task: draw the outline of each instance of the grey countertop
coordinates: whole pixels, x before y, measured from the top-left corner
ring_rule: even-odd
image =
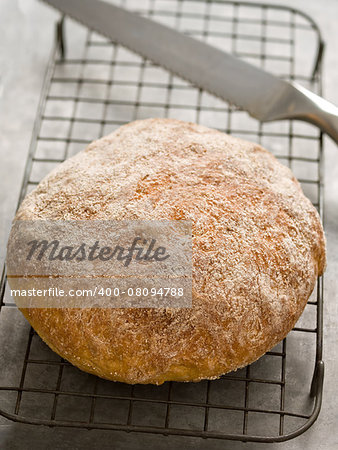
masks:
[[[53,24],[58,16],[55,12],[35,0],[3,0],[0,4],[0,26],[2,37],[0,59],[0,118],[1,128],[0,203],[1,207],[0,238],[2,244],[0,252],[0,262],[3,261],[7,236],[16,207],[40,92],[45,69],[54,36]],[[316,423],[303,435],[289,442],[278,444],[265,444],[266,448],[330,450],[338,447],[338,387],[336,374],[338,373],[338,304],[337,300],[338,286],[338,175],[338,155],[336,146],[327,138],[325,144],[325,227],[328,246],[328,264],[325,279],[324,344],[325,377],[324,394],[322,410]],[[240,449],[264,448],[264,444],[229,442],[170,436],[165,437],[147,434],[50,428],[18,424],[0,418],[0,447],[5,449],[48,448],[50,444],[55,448],[63,449],[92,448],[130,448],[135,449],[156,448],[219,449],[223,448]],[[338,91],[335,86],[338,76],[338,34],[337,30],[338,4],[337,0],[287,0],[282,3],[300,9],[315,19],[321,29],[327,46],[324,63],[324,97],[338,105]],[[283,2],[270,0],[271,5]]]

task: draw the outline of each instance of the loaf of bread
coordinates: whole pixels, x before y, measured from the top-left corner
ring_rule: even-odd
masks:
[[[107,379],[129,383],[149,383],[160,384],[166,381],[195,381],[215,378],[253,362],[280,342],[293,327],[301,314],[314,287],[317,276],[321,275],[325,266],[325,239],[319,216],[289,169],[278,162],[268,151],[257,145],[196,124],[168,119],[146,119],[127,124],[111,134],[90,144],[86,149],[58,166],[24,200],[16,216],[19,220],[108,219],[192,220],[193,295],[191,308],[50,308],[22,308],[23,314],[50,348],[82,370]]]

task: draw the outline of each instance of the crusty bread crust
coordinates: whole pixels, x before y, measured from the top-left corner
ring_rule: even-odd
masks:
[[[257,145],[196,124],[167,119],[149,119],[129,123],[110,135],[90,144],[87,149],[66,161],[49,174],[23,202],[15,219],[190,219],[193,223],[193,308],[186,309],[21,309],[25,316],[45,342],[56,352],[81,369],[107,379],[131,383],[162,383],[167,380],[196,381],[206,378],[212,379],[253,362],[286,336],[300,316],[314,287],[317,276],[323,273],[325,262],[325,238],[317,211],[303,194],[299,184],[289,169],[278,162],[268,151]]]

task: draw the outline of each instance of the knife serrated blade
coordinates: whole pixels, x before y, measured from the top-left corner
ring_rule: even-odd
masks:
[[[294,118],[314,123],[328,133],[334,140],[338,141],[338,108],[307,90],[282,80],[219,49],[201,41],[190,37],[171,28],[112,4],[99,0],[42,0],[86,26],[148,59],[184,79],[213,94],[247,111],[258,120],[265,121],[290,118]]]

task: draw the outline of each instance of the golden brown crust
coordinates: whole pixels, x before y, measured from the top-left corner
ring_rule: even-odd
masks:
[[[171,219],[191,219],[193,223],[193,308],[187,309],[22,309],[25,316],[50,347],[79,368],[108,379],[132,383],[161,383],[167,380],[190,381],[216,377],[254,361],[270,349],[290,331],[299,317],[313,289],[317,276],[323,272],[325,264],[325,240],[319,216],[288,168],[280,164],[270,153],[259,146],[195,124],[166,119],[149,119],[125,125],[110,135],[90,144],[85,151],[68,160],[47,176],[23,202],[15,219],[125,219],[132,218]]]

